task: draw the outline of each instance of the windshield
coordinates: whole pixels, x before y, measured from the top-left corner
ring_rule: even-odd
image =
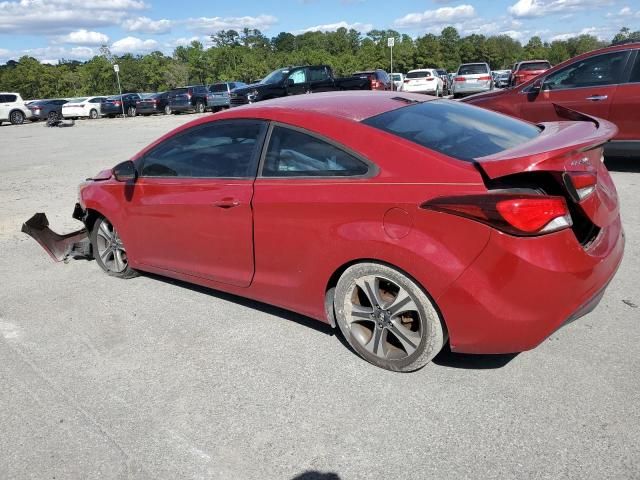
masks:
[[[400,74],[392,74],[392,77],[394,81],[398,81],[402,80],[402,78]]]
[[[418,71],[414,72],[411,72],[407,73],[406,78],[414,79],[416,78],[420,78],[431,77],[432,75],[430,71]]]
[[[459,68],[458,75],[462,75],[479,74],[487,73],[489,72],[488,68],[486,64],[469,64],[465,65],[461,65]]]
[[[545,70],[546,70],[552,67],[551,66],[548,62],[533,62],[529,63],[525,63],[521,64],[519,70],[522,71]]]
[[[220,83],[218,84],[214,84],[209,87],[209,91],[213,93],[226,92],[227,92],[227,84],[225,83]]]
[[[272,72],[262,79],[259,83],[266,84],[270,84],[279,83],[283,81],[289,72],[289,69],[280,69]]]
[[[457,102],[444,100],[435,100],[407,106],[365,119],[362,123],[369,125],[449,156],[460,160],[469,161],[515,147],[537,136],[541,130],[537,126],[488,110]]]

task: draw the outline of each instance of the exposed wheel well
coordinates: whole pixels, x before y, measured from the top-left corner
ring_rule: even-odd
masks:
[[[334,328],[337,326],[333,304],[334,304],[335,290],[338,281],[346,269],[356,264],[368,262],[381,264],[397,270],[414,282],[429,298],[438,314],[441,321],[447,343],[449,341],[448,330],[445,319],[439,307],[432,296],[425,287],[410,274],[398,267],[390,263],[378,259],[366,258],[362,258],[353,260],[344,264],[334,271],[330,277],[325,288],[325,310],[331,326]]]

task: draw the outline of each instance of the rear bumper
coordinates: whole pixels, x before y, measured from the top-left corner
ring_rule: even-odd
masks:
[[[414,93],[434,93],[437,87],[437,83],[434,83],[434,85],[429,85],[427,84],[423,85],[413,86],[405,84],[403,87],[403,92]]]
[[[484,86],[486,85],[466,85],[459,83],[455,83],[453,87],[452,91],[457,94],[470,94],[477,93],[486,92],[491,90],[490,85]]]
[[[103,105],[101,108],[101,114],[104,115],[114,115],[123,114],[123,110],[122,106],[109,105],[107,104],[108,105]],[[126,106],[124,110],[126,111]]]
[[[155,105],[137,105],[136,110],[137,114],[144,114],[159,113],[165,110],[159,108]]]
[[[568,229],[550,235],[525,239],[494,232],[486,248],[476,260],[437,301],[448,327],[452,351],[471,353],[510,353],[528,350],[537,346],[561,326],[586,314],[597,305],[618,268],[623,256],[625,240],[619,217],[615,222],[601,232],[596,242],[586,252]]]
[[[195,106],[190,104],[191,103],[170,103],[169,105],[172,111],[177,112],[188,112],[195,111]]]

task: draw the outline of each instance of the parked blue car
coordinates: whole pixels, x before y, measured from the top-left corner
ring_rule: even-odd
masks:
[[[230,108],[230,98],[229,94],[233,89],[246,86],[247,84],[243,82],[236,81],[234,82],[221,82],[210,85],[208,89],[207,100],[207,104],[213,112],[215,112],[223,108]]]

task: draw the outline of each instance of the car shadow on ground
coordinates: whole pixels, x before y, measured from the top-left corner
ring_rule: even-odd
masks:
[[[308,327],[316,331],[330,336],[335,335],[342,344],[357,356],[338,328],[334,329],[330,325],[306,316],[268,304],[190,283],[145,272],[141,272],[143,276],[159,281],[217,298],[288,320],[296,322],[301,325]],[[485,355],[466,354],[451,352],[448,342],[443,349],[432,361],[436,365],[444,367],[466,369],[495,369],[502,368],[519,354]],[[313,477],[295,477],[304,480],[315,478],[329,480],[335,478],[326,476],[332,474],[321,474],[325,476]],[[310,474],[314,474],[317,472],[305,472]]]
[[[607,156],[605,160],[605,165],[609,171],[620,172],[625,172],[640,173],[640,159],[636,158]]]
[[[291,480],[340,480],[340,476],[337,474],[332,472],[324,473],[316,471],[306,471],[292,478]]]

